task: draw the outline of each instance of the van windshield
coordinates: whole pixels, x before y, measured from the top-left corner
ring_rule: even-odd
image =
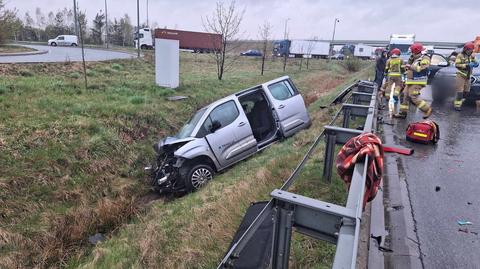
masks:
[[[189,137],[191,137],[193,131],[207,109],[208,108],[203,108],[196,112],[196,114],[184,125],[176,136],[176,138],[181,139]]]
[[[410,45],[408,44],[390,44],[390,50],[395,49],[393,48],[398,48],[401,52],[403,54],[408,54],[409,52]]]

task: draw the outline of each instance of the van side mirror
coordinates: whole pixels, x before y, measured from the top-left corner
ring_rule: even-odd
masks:
[[[210,132],[213,133],[217,130],[221,128],[222,127],[220,122],[218,120],[214,120],[216,121],[213,121],[211,126],[210,128]]]

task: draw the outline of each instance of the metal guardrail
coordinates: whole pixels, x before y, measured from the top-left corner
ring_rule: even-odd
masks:
[[[337,269],[344,268],[355,269],[359,238],[367,169],[368,157],[361,163],[357,163],[354,170],[346,205],[342,206],[325,202],[286,191],[295,181],[299,173],[322,139],[326,138],[326,145],[324,165],[324,179],[330,180],[333,166],[333,156],[336,144],[344,144],[350,138],[365,132],[372,132],[376,126],[377,87],[373,84],[369,86],[356,84],[350,86],[335,99],[332,104],[344,99],[351,92],[348,100],[352,100],[354,104],[343,104],[331,121],[317,137],[302,160],[281,188],[271,192],[271,199],[241,237],[229,250],[217,268],[234,268],[235,260],[239,258],[242,251],[266,218],[271,217],[274,222],[272,252],[270,268],[288,268],[291,237],[293,230],[317,239],[329,242],[337,245],[333,268]],[[349,129],[349,122],[351,117],[365,117],[365,122],[363,130]],[[336,127],[332,125],[343,112],[343,118],[342,127]],[[358,104],[370,101],[368,106]]]

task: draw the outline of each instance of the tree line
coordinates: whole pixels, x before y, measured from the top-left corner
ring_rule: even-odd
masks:
[[[38,6],[35,10],[34,14],[27,12],[21,16],[17,10],[6,10],[4,4],[4,0],[0,0],[0,44],[7,42],[5,40],[46,42],[50,39],[54,38],[59,35],[75,35],[75,21],[73,8],[64,8],[55,12],[51,11],[45,14]],[[91,23],[88,22],[85,12],[78,10],[77,12],[78,22],[77,26],[83,37],[85,43],[101,45],[105,42],[106,31],[108,31],[109,39],[109,43],[120,46],[133,46],[133,36],[135,28],[132,24],[131,19],[127,13],[121,18],[108,19],[108,29],[106,29],[106,18],[105,13],[101,10],[97,13]]]

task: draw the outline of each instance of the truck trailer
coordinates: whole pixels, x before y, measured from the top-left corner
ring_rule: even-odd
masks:
[[[179,40],[180,49],[189,50],[198,53],[208,53],[216,51],[220,51],[222,47],[222,34],[217,34],[201,32],[184,31],[180,30],[162,29],[155,29],[155,38],[175,40]]]
[[[330,44],[329,42],[314,40],[282,40],[273,42],[273,55],[275,56],[282,57],[286,55],[290,57],[294,57],[298,58],[302,57],[307,58],[326,58],[329,54],[330,48]]]
[[[374,54],[374,47],[363,44],[357,44],[354,49],[354,56],[359,58],[367,60],[372,59],[372,58]]]

